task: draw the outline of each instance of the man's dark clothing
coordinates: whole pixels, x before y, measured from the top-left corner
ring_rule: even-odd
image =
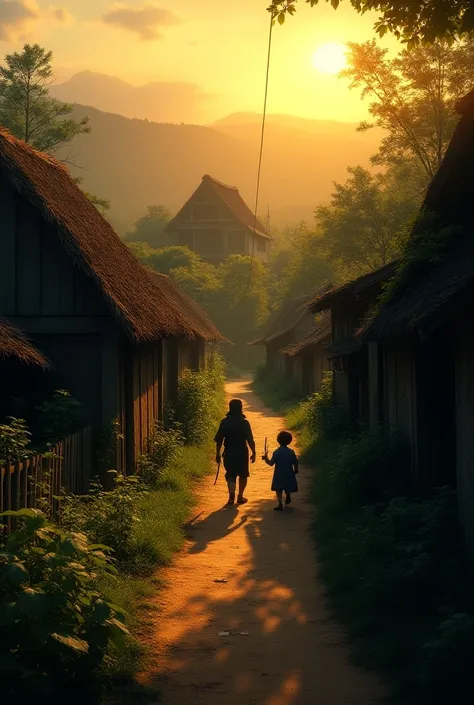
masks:
[[[226,480],[234,480],[238,477],[249,477],[249,460],[248,445],[252,446],[254,441],[250,424],[243,414],[235,414],[229,413],[221,422],[214,440],[218,443],[224,442],[224,450],[223,455],[224,465],[226,472]]]

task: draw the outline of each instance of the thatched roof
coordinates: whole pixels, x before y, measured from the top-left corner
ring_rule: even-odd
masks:
[[[209,342],[227,342],[201,306],[195,301],[170,277],[161,273],[153,272],[160,284],[169,294],[174,300],[188,320],[188,325],[192,329],[195,336]]]
[[[458,102],[457,109],[461,116],[441,165],[429,187],[420,214],[433,214],[437,231],[448,228],[446,241],[436,257],[406,262],[388,301],[378,315],[366,325],[361,333],[366,340],[397,336],[411,331],[430,332],[444,322],[466,302],[472,302],[474,293],[474,238],[472,234],[474,219],[474,180],[473,175],[474,153],[474,90]],[[409,246],[416,248],[421,226],[414,226]]]
[[[380,290],[382,285],[392,277],[396,270],[397,262],[393,262],[349,282],[331,287],[330,289],[319,293],[309,302],[309,307],[313,313],[330,309],[337,303],[348,297],[356,300],[363,296]]]
[[[49,362],[32,344],[27,338],[22,331],[3,318],[0,318],[0,359],[13,357],[26,364],[38,366],[44,369],[49,369],[51,366]]]
[[[265,345],[281,337],[292,330],[308,313],[308,296],[301,296],[288,300],[274,318],[270,322],[260,337],[250,342],[249,345],[254,346],[261,345]]]
[[[213,190],[218,196],[222,202],[226,205],[241,224],[253,232],[266,239],[272,240],[273,239],[259,220],[255,220],[255,216],[250,209],[241,196],[237,187],[224,184],[206,173],[202,178],[202,183],[174,218],[167,225],[167,230],[172,230],[176,227],[182,212],[193,199],[196,193],[202,185],[210,185]]]
[[[283,353],[291,357],[302,355],[309,349],[323,343],[327,344],[330,340],[332,331],[331,316],[330,311],[325,311],[322,315],[320,321],[315,326],[314,330],[302,339],[294,344],[289,346],[283,350]]]
[[[178,307],[155,279],[144,270],[131,252],[76,184],[65,167],[51,157],[37,151],[11,135],[7,130],[0,128],[0,170],[12,184],[18,193],[40,211],[43,217],[55,227],[59,240],[74,263],[96,282],[113,314],[132,340],[139,342],[151,341],[166,336],[192,336],[192,332]]]

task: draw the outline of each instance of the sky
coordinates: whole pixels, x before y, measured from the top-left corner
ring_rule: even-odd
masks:
[[[118,77],[137,86],[152,82],[187,83],[196,87],[201,98],[201,122],[211,121],[232,112],[260,112],[262,108],[269,23],[269,15],[265,10],[270,0],[127,0],[120,2],[104,0],[0,0],[0,50],[3,54],[20,49],[24,41],[35,41],[53,51],[53,63],[58,83],[85,69]],[[377,15],[358,16],[346,0],[336,12],[325,2],[311,9],[300,0],[298,12],[283,25],[274,26],[268,104],[268,112],[291,114],[307,118],[353,122],[367,117],[367,108],[356,91],[350,91],[346,80],[320,71],[313,66],[313,54],[323,45],[365,41],[374,37],[373,24]],[[393,53],[398,45],[390,36],[380,43]]]

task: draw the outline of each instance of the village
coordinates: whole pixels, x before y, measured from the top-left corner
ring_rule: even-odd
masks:
[[[315,230],[303,223],[278,229],[259,203],[260,169],[264,160],[265,106],[263,118],[255,205],[240,184],[222,181],[219,173],[202,172],[172,212],[155,205],[126,232],[114,223],[107,201],[91,194],[52,142],[30,139],[0,103],[0,643],[0,691],[9,701],[70,702],[115,705],[142,702],[169,704],[350,705],[442,705],[474,699],[470,662],[474,646],[474,448],[470,421],[474,419],[474,337],[468,326],[473,305],[474,251],[470,238],[474,128],[474,87],[449,102],[451,130],[412,201],[400,149],[384,167],[398,190],[376,174],[367,189],[390,209],[389,227],[360,204],[360,172],[353,168],[344,187],[335,182],[330,204],[316,205]],[[246,425],[243,470],[231,470],[231,436],[219,435],[237,406]],[[288,445],[296,452],[292,490],[275,485],[277,452]],[[272,1],[267,86],[272,32],[296,13],[296,0]],[[49,81],[50,59],[39,45],[24,45],[23,60],[36,54]],[[87,135],[87,123],[66,119],[60,128]],[[352,221],[364,222],[362,242],[353,244]],[[49,85],[43,84],[35,100],[50,100]],[[365,50],[373,58],[378,50],[366,43]],[[387,19],[390,33],[400,20]],[[385,229],[379,240],[366,234]],[[71,115],[71,105],[55,116]]]

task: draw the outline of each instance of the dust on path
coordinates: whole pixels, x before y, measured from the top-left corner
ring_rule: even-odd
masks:
[[[248,505],[224,509],[227,496],[223,475],[214,489],[212,477],[205,478],[195,517],[190,526],[186,546],[167,573],[168,587],[157,597],[153,613],[152,662],[143,680],[157,688],[159,705],[364,705],[378,701],[383,693],[375,678],[350,664],[341,632],[328,615],[317,575],[316,556],[309,531],[311,508],[304,499],[307,473],[303,467],[299,476],[300,490],[290,508],[281,513],[274,512],[275,499],[270,490],[272,470],[261,461],[264,438],[268,436],[271,449],[284,420],[266,408],[251,391],[249,381],[243,380],[227,384],[227,396],[242,398],[257,444],[257,463],[251,467],[251,476],[247,490]],[[217,636],[220,631],[238,632],[230,636]]]

